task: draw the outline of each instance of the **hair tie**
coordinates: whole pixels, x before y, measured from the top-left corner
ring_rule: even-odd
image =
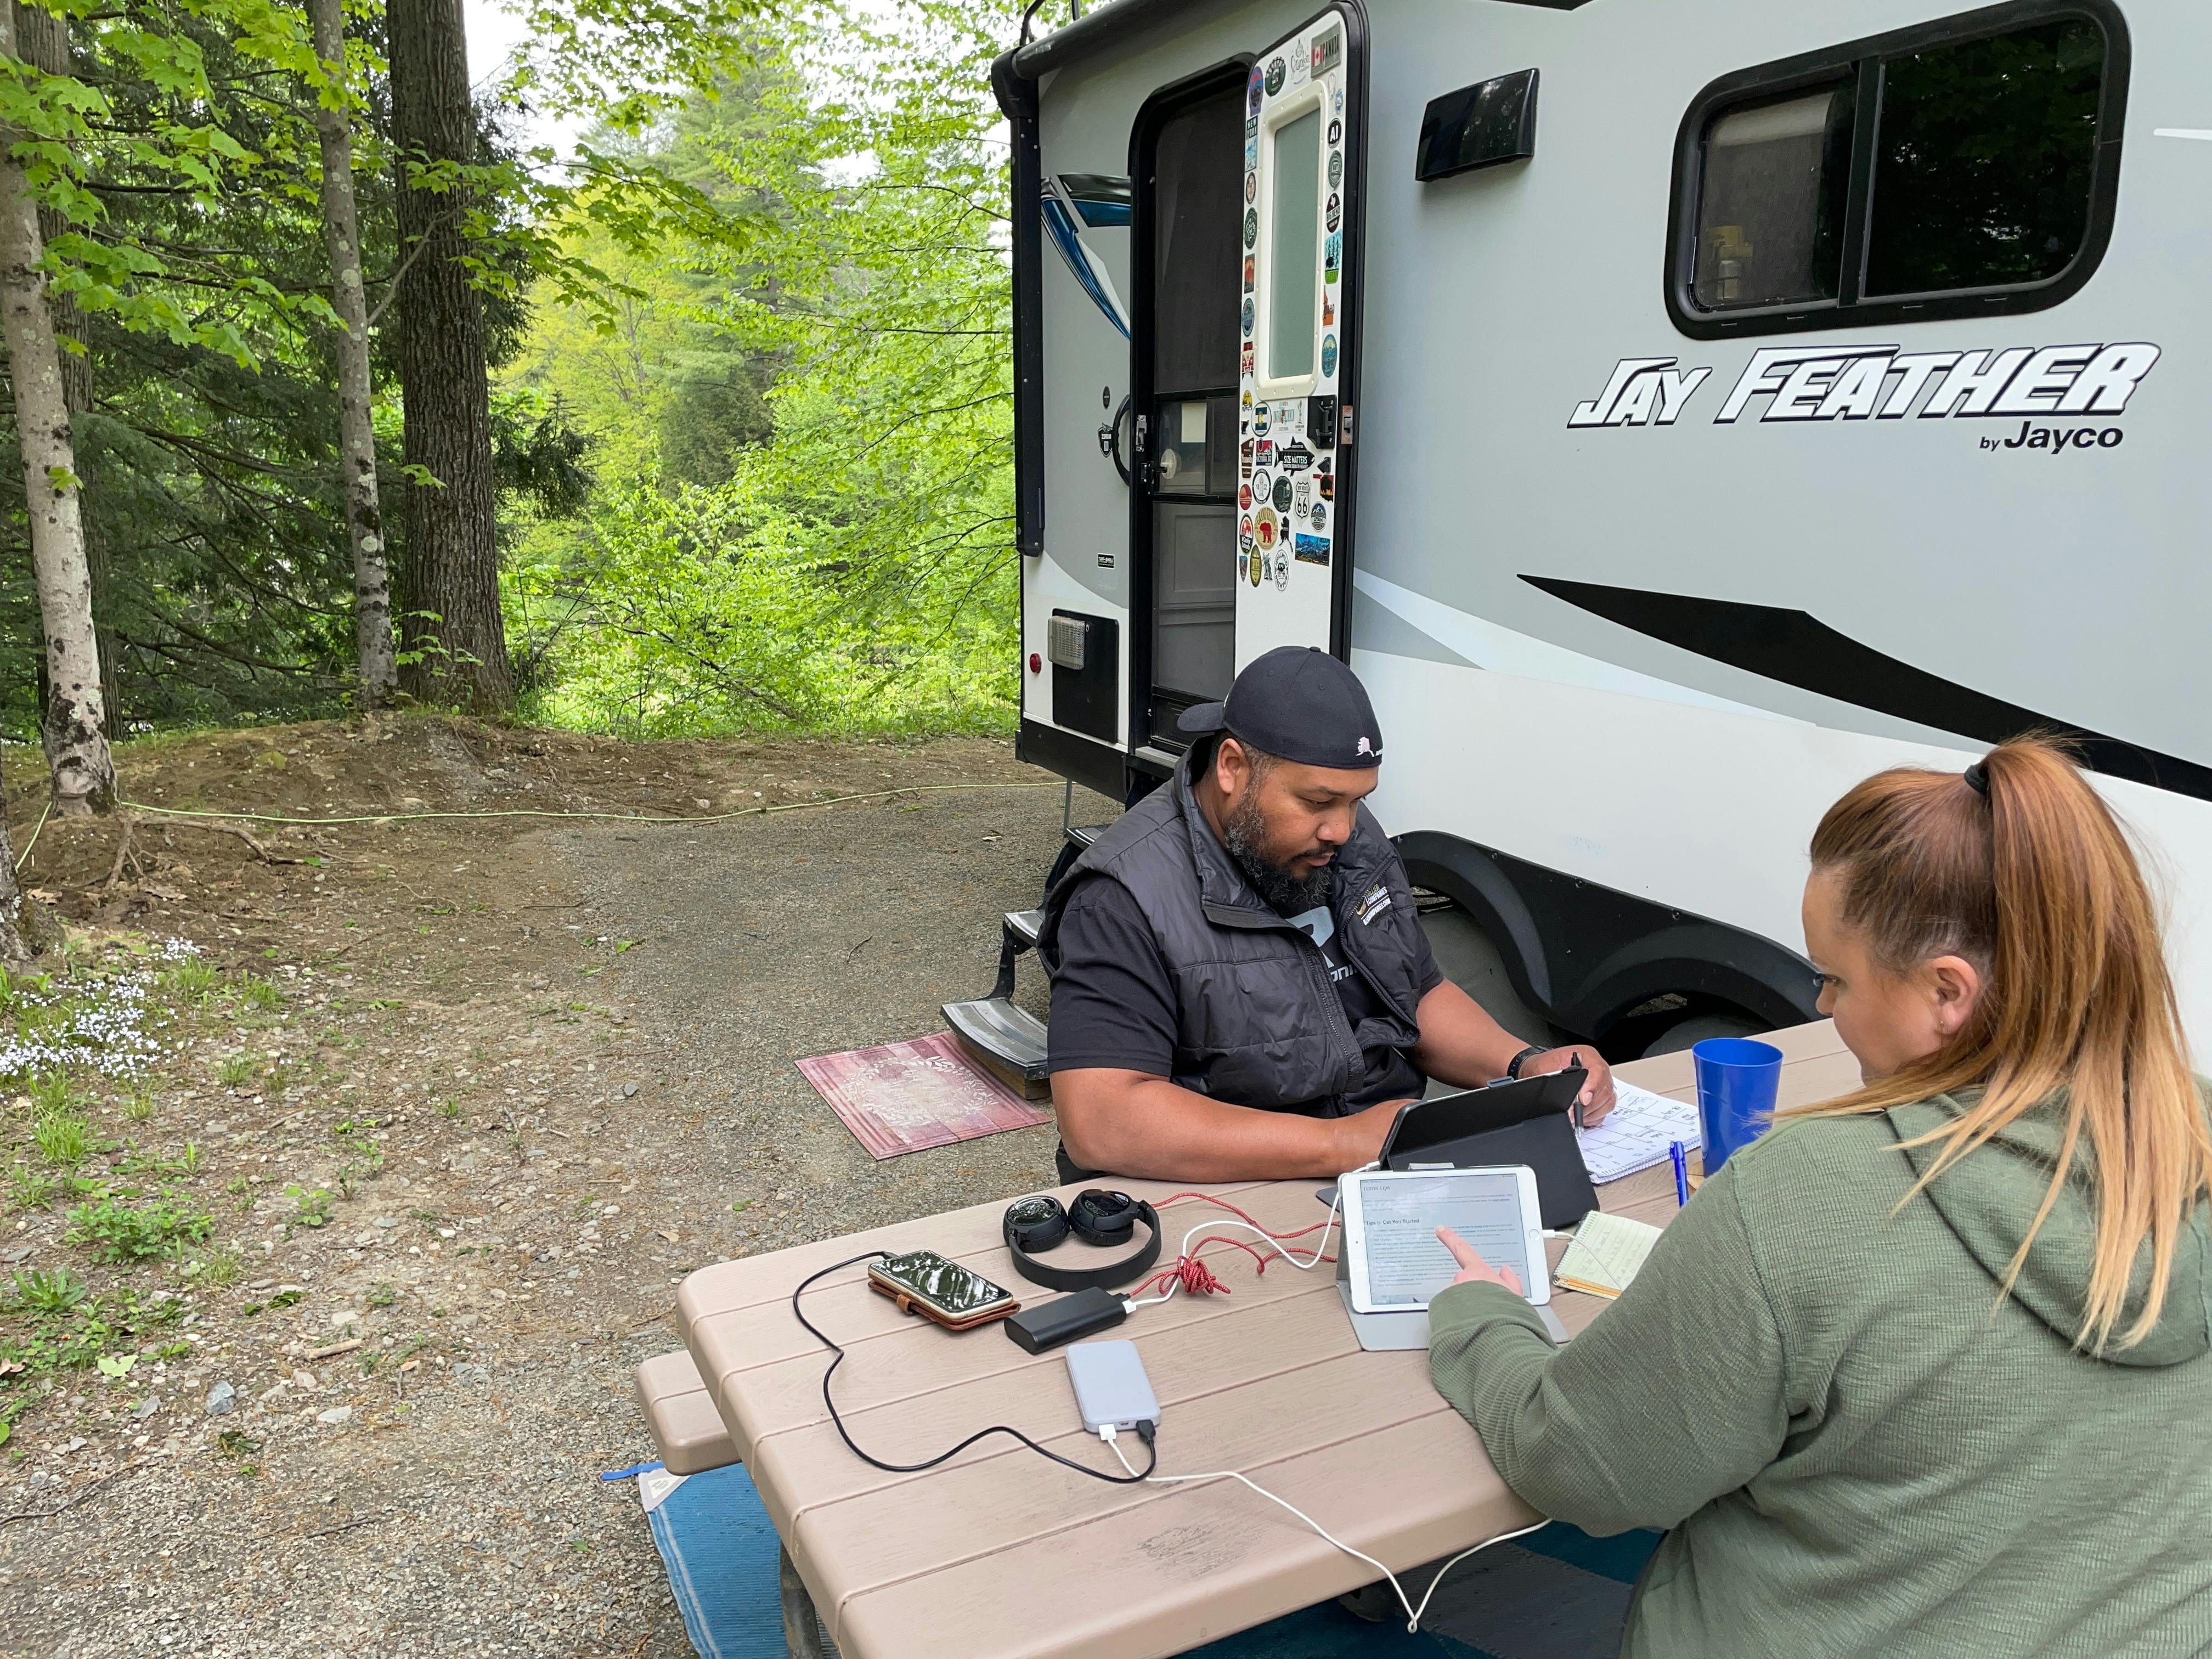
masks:
[[[1962,777],[1966,785],[1986,799],[1990,797],[1989,778],[1984,763],[1978,761],[1965,770]]]

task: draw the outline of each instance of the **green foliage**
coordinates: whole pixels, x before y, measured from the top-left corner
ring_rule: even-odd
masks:
[[[451,200],[491,326],[495,478],[501,495],[510,636],[526,714],[556,723],[643,735],[729,730],[1005,729],[1016,693],[1005,141],[987,89],[988,62],[1015,37],[1018,5],[930,0],[762,8],[756,0],[531,0],[532,44],[512,78],[481,94],[471,160],[407,167],[410,180]],[[332,714],[350,696],[352,579],[340,488],[327,258],[320,231],[316,105],[349,112],[378,392],[372,411],[393,567],[406,591],[402,430],[386,307],[400,264],[381,9],[355,9],[342,76],[314,62],[301,11],[255,0],[70,0],[70,74],[0,64],[0,117],[29,135],[21,152],[58,227],[47,258],[66,346],[89,371],[94,400],[74,422],[98,620],[114,718],[157,723]],[[19,644],[0,683],[0,728],[27,734],[38,721],[36,594],[27,566],[21,478],[0,415],[0,633]],[[599,123],[573,157],[521,153],[505,129],[523,106]],[[204,962],[166,969],[170,995],[204,1002],[216,981]],[[273,1007],[274,986],[243,986],[247,1008]]]
[[[183,959],[164,971],[161,979],[164,988],[180,1000],[202,1001],[214,991],[217,980],[216,969],[204,958],[194,957]]]
[[[284,1188],[284,1194],[294,1200],[294,1212],[284,1219],[288,1231],[299,1228],[319,1230],[331,1223],[333,1195],[327,1188],[319,1188],[310,1189],[291,1183]],[[281,1298],[272,1298],[272,1304],[282,1306]]]
[[[644,155],[739,220],[743,231],[674,241],[647,263],[584,231],[591,256],[632,289],[605,331],[574,308],[544,305],[515,377],[556,393],[599,440],[606,483],[576,527],[525,526],[509,584],[511,629],[536,665],[531,712],[557,723],[652,735],[745,729],[1002,729],[1013,717],[1017,575],[1012,545],[1010,301],[1003,230],[1006,155],[985,88],[988,62],[1011,36],[1014,9],[914,1],[862,17],[822,7],[792,13],[775,40],[757,38],[748,71],[642,132]]]
[[[18,1271],[13,1277],[10,1289],[15,1300],[26,1308],[42,1312],[65,1313],[82,1303],[89,1293],[88,1285],[64,1269]]]
[[[212,1217],[193,1207],[183,1195],[161,1194],[136,1206],[112,1195],[73,1207],[68,1213],[65,1243],[91,1246],[98,1260],[120,1265],[147,1259],[179,1256],[186,1244],[203,1242],[212,1231]]]
[[[93,1295],[86,1284],[63,1270],[16,1273],[0,1302],[0,1387],[20,1389],[27,1385],[44,1387],[40,1380],[56,1371],[100,1365],[105,1374],[119,1377],[135,1359],[137,1335],[179,1318],[185,1309],[180,1298],[161,1295],[142,1297],[130,1291]],[[0,1409],[0,1423],[10,1422],[27,1396],[21,1395]]]
[[[227,1086],[236,1086],[245,1084],[254,1076],[258,1067],[252,1056],[240,1053],[225,1056],[217,1067],[217,1081]]]
[[[46,1210],[50,1208],[63,1188],[61,1181],[42,1170],[33,1170],[19,1162],[15,1165],[10,1179],[10,1197],[14,1206],[20,1210]]]
[[[37,1118],[33,1130],[35,1143],[49,1164],[64,1170],[74,1170],[88,1154],[90,1148],[89,1127],[85,1120],[73,1112],[49,1112]]]
[[[234,1246],[223,1246],[206,1250],[184,1264],[181,1270],[185,1278],[201,1285],[211,1288],[228,1288],[243,1277],[244,1258]]]

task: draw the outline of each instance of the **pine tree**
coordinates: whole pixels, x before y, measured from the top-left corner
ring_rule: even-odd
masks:
[[[478,131],[471,104],[461,0],[388,0],[386,14],[402,266],[396,307],[407,465],[429,475],[410,477],[406,500],[403,684],[416,696],[497,712],[514,700],[500,596],[485,309],[468,269],[470,192],[461,170],[477,160]]]

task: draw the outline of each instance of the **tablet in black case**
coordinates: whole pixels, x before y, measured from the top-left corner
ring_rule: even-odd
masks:
[[[1401,1170],[1425,1164],[1457,1168],[1527,1164],[1535,1173],[1543,1226],[1553,1229],[1574,1225],[1599,1205],[1568,1111],[1588,1079],[1585,1069],[1577,1067],[1410,1103],[1400,1109],[1379,1159],[1386,1170]]]

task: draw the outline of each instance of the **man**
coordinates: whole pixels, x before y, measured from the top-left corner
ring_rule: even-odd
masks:
[[[1587,1043],[1547,1050],[1512,1036],[1436,967],[1398,854],[1362,801],[1377,785],[1382,740],[1364,688],[1347,666],[1320,650],[1284,647],[1259,658],[1238,676],[1225,702],[1190,708],[1180,723],[1194,742],[1172,778],[1106,830],[1048,895],[1038,950],[1053,978],[1048,1053],[1066,1182],[1092,1171],[1185,1181],[1334,1176],[1376,1159],[1398,1106],[1421,1095],[1428,1077],[1465,1086],[1583,1065],[1590,1073],[1579,1108],[1590,1122],[1612,1109],[1613,1084],[1605,1061]]]

